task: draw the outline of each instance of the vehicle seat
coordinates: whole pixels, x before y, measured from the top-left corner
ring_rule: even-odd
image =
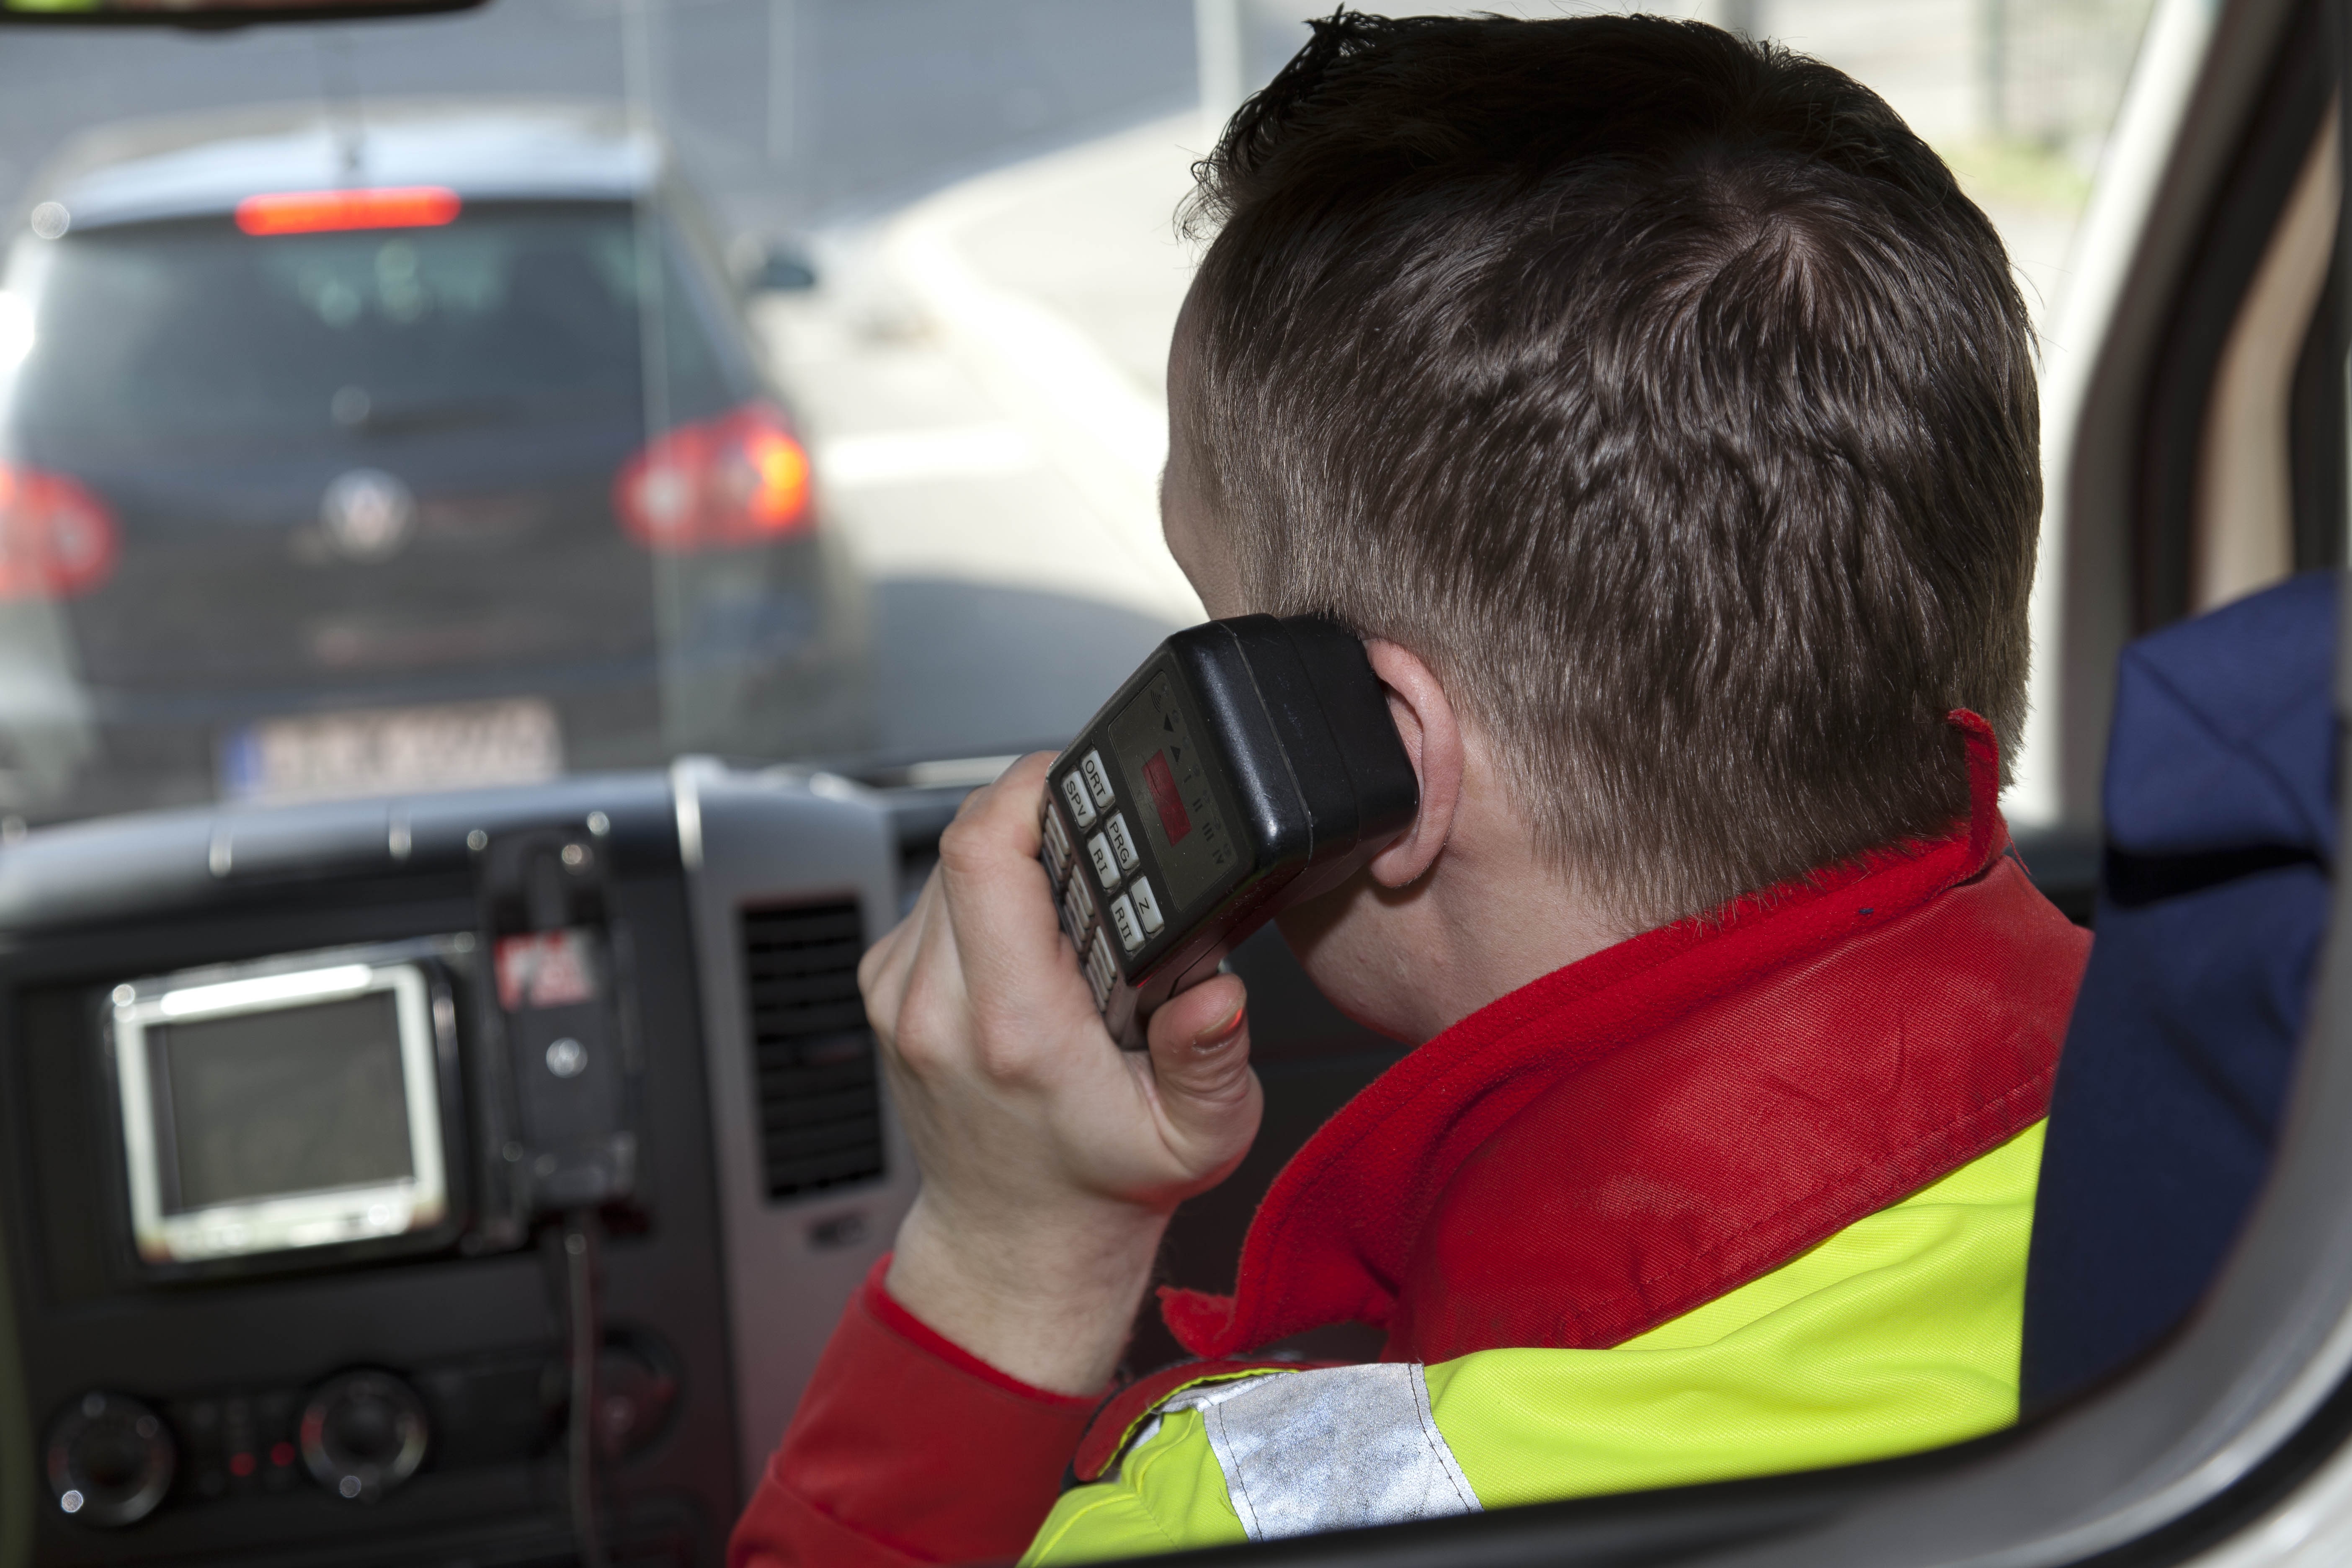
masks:
[[[2314,573],[2137,641],[2122,655],[2103,795],[2106,845],[2095,945],[2058,1070],[2032,1240],[2026,1291],[2021,1403],[2031,1415],[2124,1368],[2183,1321],[2220,1268],[2267,1173],[2326,929],[2335,846],[2337,730],[2332,698],[2340,575]]]

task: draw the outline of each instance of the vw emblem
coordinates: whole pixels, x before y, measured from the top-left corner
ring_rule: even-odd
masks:
[[[348,471],[333,480],[323,494],[320,519],[328,540],[340,553],[357,562],[379,561],[397,553],[414,531],[415,508],[412,493],[399,479],[379,470],[363,468]]]

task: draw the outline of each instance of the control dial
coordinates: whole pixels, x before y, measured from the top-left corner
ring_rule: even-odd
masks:
[[[153,1410],[138,1401],[118,1394],[90,1392],[51,1425],[46,1456],[47,1475],[58,1509],[81,1523],[110,1528],[131,1525],[151,1514],[165,1496],[176,1469],[176,1450],[170,1430]]]
[[[352,1500],[373,1500],[399,1485],[415,1472],[425,1453],[428,1431],[425,1410],[416,1394],[400,1379],[383,1373],[362,1372],[339,1376],[319,1388],[303,1410],[299,1430],[300,1449],[310,1472],[332,1493]]]

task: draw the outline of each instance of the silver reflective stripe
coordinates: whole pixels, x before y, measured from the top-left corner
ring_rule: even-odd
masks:
[[[1167,1402],[1163,1409],[1198,1408],[1241,1523],[1252,1540],[1268,1540],[1320,1531],[1481,1511],[1481,1505],[1433,1419],[1423,1367],[1417,1363],[1373,1363],[1286,1373],[1192,1388]]]

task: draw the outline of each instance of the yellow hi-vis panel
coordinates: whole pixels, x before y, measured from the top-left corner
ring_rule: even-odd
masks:
[[[1780,1268],[1612,1350],[1495,1349],[1425,1368],[1427,1412],[1483,1508],[1783,1472],[1893,1456],[1965,1440],[2015,1420],[2025,1264],[2043,1132],[2040,1124],[1909,1198],[1853,1225]],[[1269,1487],[1298,1486],[1314,1473],[1291,1447],[1278,1465],[1247,1470],[1244,1445],[1213,1438],[1202,1408],[1172,1409],[1129,1449],[1115,1479],[1065,1493],[1024,1560],[1024,1565],[1079,1563],[1243,1541],[1253,1534],[1229,1495],[1234,1483],[1254,1490],[1254,1521],[1285,1516]],[[1254,1407],[1244,1394],[1210,1413],[1221,1430],[1245,1427]],[[1344,1474],[1348,1455],[1332,1453],[1333,1475]],[[1333,1430],[1348,1430],[1344,1403]]]

